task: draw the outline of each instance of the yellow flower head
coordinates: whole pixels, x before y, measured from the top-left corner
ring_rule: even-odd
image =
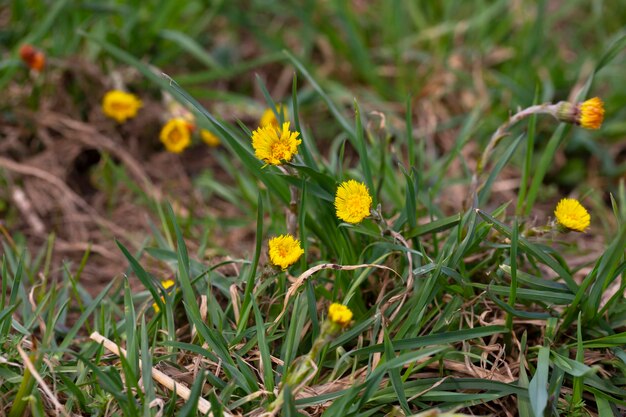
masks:
[[[116,120],[117,122],[122,123],[131,118],[135,117],[138,111],[142,106],[142,102],[138,97],[133,94],[118,90],[107,91],[103,99],[102,106],[103,113],[107,116]]]
[[[211,147],[215,147],[219,146],[221,142],[219,138],[211,132],[207,130],[203,129],[200,132],[201,138],[207,145]]]
[[[300,245],[300,241],[295,239],[290,235],[282,235],[271,239],[268,244],[269,248],[269,254],[271,262],[274,265],[282,268],[283,270],[297,261],[304,252]]]
[[[567,230],[571,230],[580,232],[584,232],[590,225],[590,215],[577,199],[564,198],[558,203],[554,212],[558,224]]]
[[[338,303],[332,303],[329,308],[328,313],[328,317],[331,322],[339,325],[345,327],[349,325],[352,319],[353,315],[352,311],[346,306]]]
[[[182,118],[175,118],[169,120],[162,128],[160,134],[160,140],[168,151],[174,153],[180,153],[191,144],[191,135],[189,122]]]
[[[297,154],[297,146],[302,142],[298,137],[300,132],[290,132],[290,122],[284,122],[281,129],[270,124],[264,127],[260,127],[252,133],[252,145],[255,151],[256,157],[268,164],[277,165],[291,161],[293,155]]]
[[[581,127],[588,129],[598,129],[601,127],[604,117],[604,106],[602,100],[597,97],[585,101],[578,106],[579,112],[578,111],[579,116],[577,122]]]
[[[161,284],[163,288],[167,290],[168,288],[172,287],[175,283],[175,281],[171,280],[166,280],[161,283]],[[160,310],[160,309],[157,303],[153,303],[153,308],[157,314]],[[164,302],[164,298],[162,296],[161,298]]]
[[[335,200],[336,215],[340,219],[350,223],[359,223],[370,214],[372,199],[366,186],[362,183],[352,180],[341,182],[337,190]]]
[[[587,129],[598,129],[601,127],[604,117],[604,106],[602,101],[599,97],[595,97],[581,103],[573,104],[569,102],[560,102],[557,106],[555,116],[561,121],[578,125]]]
[[[270,125],[272,125],[279,129],[279,122],[276,116],[271,108],[267,108],[262,115],[259,123],[260,127],[264,127]],[[287,120],[287,116],[286,107],[281,104],[276,104],[276,110],[279,115],[282,113]]]

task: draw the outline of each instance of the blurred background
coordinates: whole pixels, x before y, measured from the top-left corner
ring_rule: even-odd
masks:
[[[355,98],[367,123],[368,139],[402,147],[407,117],[429,173],[425,183],[437,184],[433,194],[444,215],[459,212],[476,158],[497,126],[512,112],[535,103],[573,99],[587,86],[588,97],[599,96],[606,102],[607,116],[601,131],[572,130],[549,167],[533,216],[541,213],[542,202],[547,202],[543,217],[549,216],[555,197],[572,193],[589,197],[595,207],[610,207],[609,193],[593,190],[613,191],[626,172],[624,52],[626,0],[593,1],[524,0],[492,1],[268,1],[151,0],[139,1],[18,0],[0,4],[0,216],[5,233],[41,246],[51,232],[56,232],[58,256],[79,261],[88,246],[94,254],[85,275],[100,283],[119,272],[120,255],[111,238],[141,242],[153,226],[154,198],[172,200],[176,212],[188,218],[187,231],[210,257],[243,256],[251,251],[257,198],[255,180],[241,173],[242,165],[227,148],[196,143],[180,155],[168,153],[157,137],[170,112],[161,88],[142,74],[137,62],[158,74],[165,73],[221,120],[254,129],[268,104],[263,89],[278,103],[290,105],[293,91],[298,95],[300,122],[323,156],[335,162],[345,134],[325,99],[330,99],[348,120],[353,120]],[[105,92],[121,86],[139,96],[144,104],[137,117],[121,125],[102,115],[101,102]],[[491,205],[515,199],[523,156],[520,151],[494,187]],[[554,131],[554,120],[539,117],[534,147],[538,159]],[[45,69],[31,70],[19,57],[19,49],[27,43],[45,54]],[[613,46],[612,62],[596,74],[591,85],[584,86],[603,55]],[[298,59],[318,84],[314,86],[289,60],[285,50]],[[345,165],[358,165],[355,152],[346,144]],[[613,227],[599,218],[606,234]]]

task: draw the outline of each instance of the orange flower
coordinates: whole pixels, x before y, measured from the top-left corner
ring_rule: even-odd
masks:
[[[27,66],[33,70],[40,72],[44,68],[45,64],[45,57],[44,53],[35,48],[32,45],[26,44],[20,48],[19,53],[22,60]]]

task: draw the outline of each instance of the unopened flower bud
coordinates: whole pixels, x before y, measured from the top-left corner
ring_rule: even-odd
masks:
[[[602,100],[598,96],[580,103],[575,104],[563,101],[557,104],[556,118],[561,121],[578,125],[587,129],[598,129],[601,127],[604,117],[604,106]]]

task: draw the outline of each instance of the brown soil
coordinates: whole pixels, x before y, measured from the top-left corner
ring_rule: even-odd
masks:
[[[51,279],[60,278],[64,259],[72,262],[74,272],[88,249],[92,252],[81,276],[81,283],[92,295],[127,270],[128,264],[115,242],[116,238],[135,254],[151,234],[150,221],[160,230],[160,222],[153,207],[155,201],[170,202],[177,214],[184,218],[209,216],[225,218],[243,215],[239,209],[218,198],[212,198],[209,207],[192,185],[192,179],[204,169],[212,170],[214,178],[227,185],[232,179],[218,167],[214,153],[225,151],[198,144],[180,156],[165,152],[157,138],[165,116],[161,102],[144,99],[144,106],[137,117],[120,126],[101,113],[99,100],[108,88],[101,82],[103,78],[92,65],[81,62],[68,67],[53,79],[11,84],[8,98],[13,114],[0,116],[0,169],[7,185],[0,192],[0,200],[7,202],[6,209],[0,213],[4,238],[11,243],[11,236],[24,235],[33,254],[45,246],[51,233],[55,234]],[[215,233],[211,248],[220,247],[234,257],[243,256],[252,250],[254,235],[247,229]],[[122,167],[130,181],[110,181],[107,177],[106,158]],[[153,259],[148,263],[157,277],[165,278],[172,273]],[[78,86],[89,93],[78,106],[69,93]],[[26,110],[33,95],[39,95],[39,109]],[[131,278],[133,288],[141,285]],[[191,252],[195,249],[193,242],[188,242]]]

